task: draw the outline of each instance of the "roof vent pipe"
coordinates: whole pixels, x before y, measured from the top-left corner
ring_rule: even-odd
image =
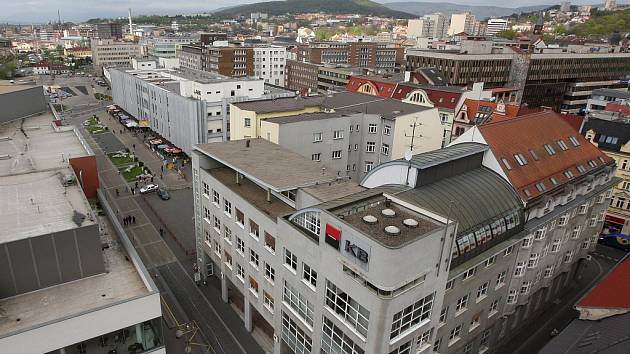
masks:
[[[400,229],[398,227],[389,225],[391,226],[389,226],[385,227],[385,233],[386,233],[391,236],[394,236],[399,234],[400,233]]]

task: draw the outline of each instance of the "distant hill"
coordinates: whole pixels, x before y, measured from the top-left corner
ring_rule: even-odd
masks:
[[[444,2],[445,3],[407,1],[409,2],[398,2],[384,3],[383,5],[393,10],[408,12],[418,16],[439,12],[449,15],[462,12],[469,11],[475,15],[479,19],[484,19],[492,17],[500,17],[512,15],[513,13],[519,14],[542,10],[550,7],[553,5],[547,5],[527,6],[514,8],[490,6],[485,6],[463,5]]]
[[[234,17],[240,15],[249,16],[250,13],[255,12],[267,13],[270,15],[280,15],[289,13],[294,14],[314,12],[320,12],[344,14],[348,13],[366,15],[372,15],[382,17],[405,18],[412,18],[415,16],[403,10],[394,10],[369,0],[288,0],[284,1],[277,1],[263,2],[232,7],[214,12],[214,15],[220,17]]]

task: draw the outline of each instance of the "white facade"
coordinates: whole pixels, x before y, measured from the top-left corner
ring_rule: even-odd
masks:
[[[419,19],[409,20],[407,34],[409,38],[432,38],[437,39],[444,38],[447,36],[449,24],[448,21],[444,15],[440,13],[436,13],[434,14],[426,15]]]
[[[508,29],[509,24],[508,20],[502,19],[489,19],[487,23],[486,35],[491,36],[493,36],[500,32],[505,30]]]
[[[281,46],[266,46],[262,47],[254,47],[254,77],[261,78],[267,83],[278,86],[284,87],[286,60],[286,48]]]

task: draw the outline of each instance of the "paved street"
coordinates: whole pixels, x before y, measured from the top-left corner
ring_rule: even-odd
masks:
[[[554,328],[561,330],[567,326],[573,319],[577,318],[578,313],[573,307],[578,300],[582,297],[584,293],[599,281],[602,277],[608,273],[617,262],[623,258],[626,252],[606,246],[597,245],[596,251],[592,253],[592,259],[584,270],[580,279],[574,281],[564,296],[555,299],[553,307],[545,311],[538,318],[531,321],[530,325],[520,330],[520,333],[527,333],[527,335],[518,336],[499,349],[497,353],[529,354],[536,353],[551,339],[550,334]]]
[[[192,266],[194,258],[194,233],[192,197],[189,180],[180,178],[175,172],[166,172],[163,180],[159,179],[158,184],[171,190],[171,200],[163,201],[154,194],[145,196],[124,191],[126,183],[115,167],[104,153],[129,148],[153,171],[160,171],[161,160],[135,137],[130,133],[111,132],[114,129],[123,129],[120,124],[101,111],[99,115],[104,123],[110,127],[110,132],[97,135],[92,135],[81,128],[86,139],[96,154],[102,190],[107,193],[109,201],[119,217],[132,216],[136,217],[136,223],[126,227],[126,231],[151,274],[154,275],[164,301],[164,318],[171,317],[168,321],[181,324],[191,321],[196,322],[202,332],[194,339],[210,345],[209,353],[263,353],[262,349],[245,329],[242,321],[232,309],[221,301],[217,288],[212,285],[197,287],[192,278]],[[82,122],[92,114],[89,109],[82,114],[66,114],[67,123],[82,127]],[[79,95],[64,101],[75,113],[75,108],[89,100],[89,96]],[[167,343],[175,347],[174,352],[180,352],[183,347],[182,341],[167,338]],[[166,230],[162,238],[159,232],[160,228]],[[132,144],[136,144],[136,150],[133,149]],[[119,196],[114,192],[118,188]]]

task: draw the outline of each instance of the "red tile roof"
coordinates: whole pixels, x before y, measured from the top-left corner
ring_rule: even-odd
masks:
[[[623,309],[630,309],[630,258],[627,258],[610,273],[597,285],[593,288],[578,302],[577,307],[594,308]]]
[[[573,114],[561,114],[562,118],[573,127],[575,131],[579,132],[581,128],[584,118],[584,117],[579,115]]]
[[[467,116],[471,123],[475,123],[475,117],[481,106],[489,107],[491,112],[491,119],[488,119],[487,122],[497,122],[523,115],[542,111],[542,108],[531,108],[526,105],[521,105],[505,104],[505,112],[496,112],[497,102],[493,102],[485,100],[466,99],[464,102],[466,109]]]
[[[622,104],[616,103],[608,103],[606,106],[605,110],[607,111],[614,112],[618,112],[622,114],[629,115],[630,113],[630,106]]]
[[[498,122],[493,122],[479,126],[479,129],[511,183],[525,201],[532,199],[564,184],[581,175],[577,168],[581,164],[585,169],[584,173],[601,167],[605,164],[611,164],[615,162],[589,142],[562,119],[561,115],[552,111],[542,111]],[[520,165],[515,158],[516,154],[522,154],[526,161],[525,165]],[[545,147],[547,143],[556,153],[550,156]],[[536,183],[543,183],[545,188],[542,192],[537,189]],[[575,147],[569,137],[575,138],[579,145]],[[574,177],[565,176],[565,171],[570,171]],[[561,139],[567,150],[563,150],[559,143]],[[595,168],[588,165],[591,160],[595,162]],[[557,185],[552,184],[551,177],[555,179]],[[508,162],[509,168],[504,164],[503,159]]]

